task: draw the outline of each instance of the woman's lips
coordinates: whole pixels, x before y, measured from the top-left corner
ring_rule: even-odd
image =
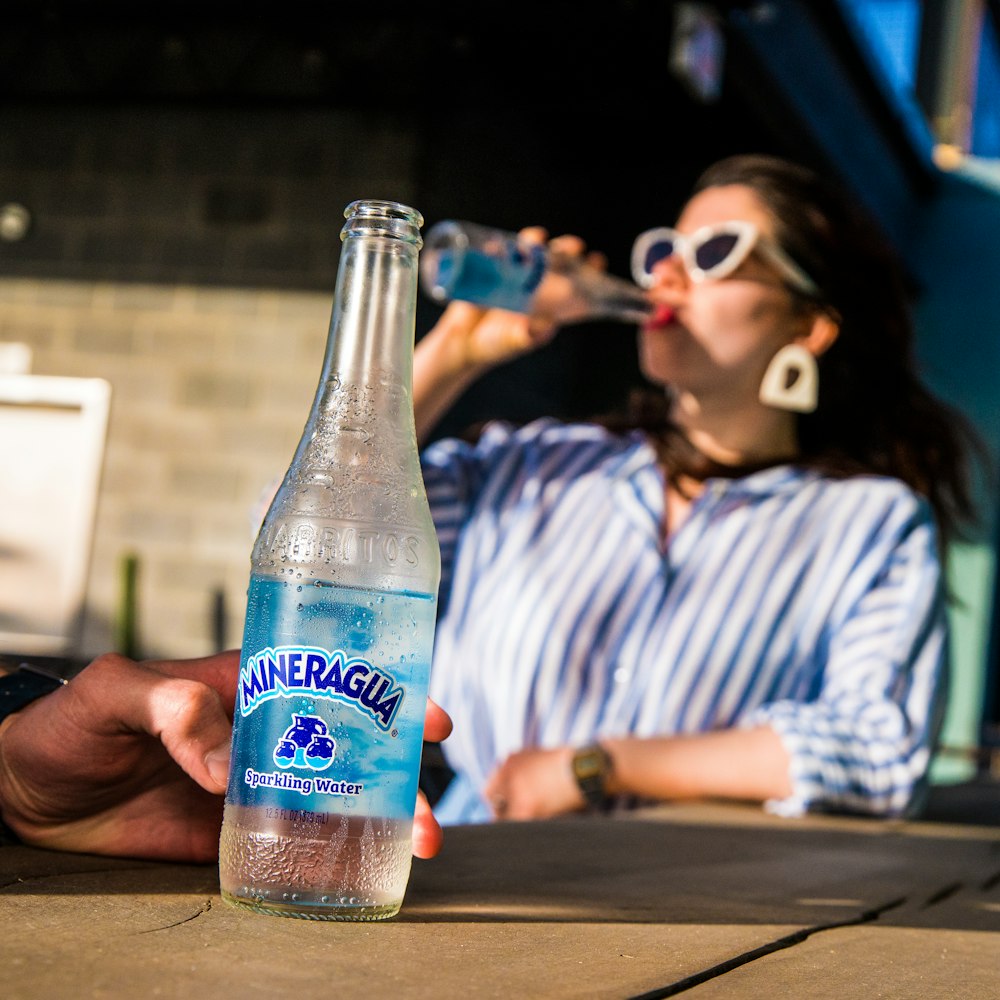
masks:
[[[648,328],[659,328],[667,326],[674,322],[676,318],[676,310],[673,306],[663,303],[658,303],[651,316],[646,321],[645,326]]]

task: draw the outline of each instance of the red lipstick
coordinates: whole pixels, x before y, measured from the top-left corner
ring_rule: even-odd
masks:
[[[676,310],[673,306],[663,303],[659,303],[656,307],[652,314],[647,320],[645,324],[647,327],[654,328],[664,327],[670,325],[676,319]]]

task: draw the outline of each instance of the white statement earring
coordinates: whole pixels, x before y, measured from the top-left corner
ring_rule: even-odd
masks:
[[[764,375],[759,392],[760,401],[775,408],[804,413],[814,412],[818,403],[818,387],[819,375],[817,362],[813,354],[802,345],[791,343],[781,348],[772,359]]]

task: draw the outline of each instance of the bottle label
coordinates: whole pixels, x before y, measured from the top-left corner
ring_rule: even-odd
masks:
[[[308,810],[316,814],[347,813],[385,817],[411,818],[416,797],[436,604],[433,596],[294,583],[256,576],[251,580],[234,726],[233,756],[227,804]]]

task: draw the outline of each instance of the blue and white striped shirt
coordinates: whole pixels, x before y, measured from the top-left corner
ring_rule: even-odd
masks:
[[[432,695],[457,721],[444,750],[456,777],[436,811],[444,822],[472,822],[490,816],[478,791],[500,761],[524,746],[582,745],[599,737],[663,735],[769,723],[791,756],[792,796],[768,807],[791,815],[818,807],[892,815],[905,813],[922,786],[942,713],[947,652],[946,611],[934,523],[928,504],[898,480],[872,476],[836,479],[786,464],[734,480],[709,480],[683,524],[663,545],[664,480],[651,445],[641,431],[620,437],[597,427],[540,420],[520,430],[491,424],[476,446],[454,440],[437,441],[424,452],[424,477],[442,548],[440,611],[431,684]]]

